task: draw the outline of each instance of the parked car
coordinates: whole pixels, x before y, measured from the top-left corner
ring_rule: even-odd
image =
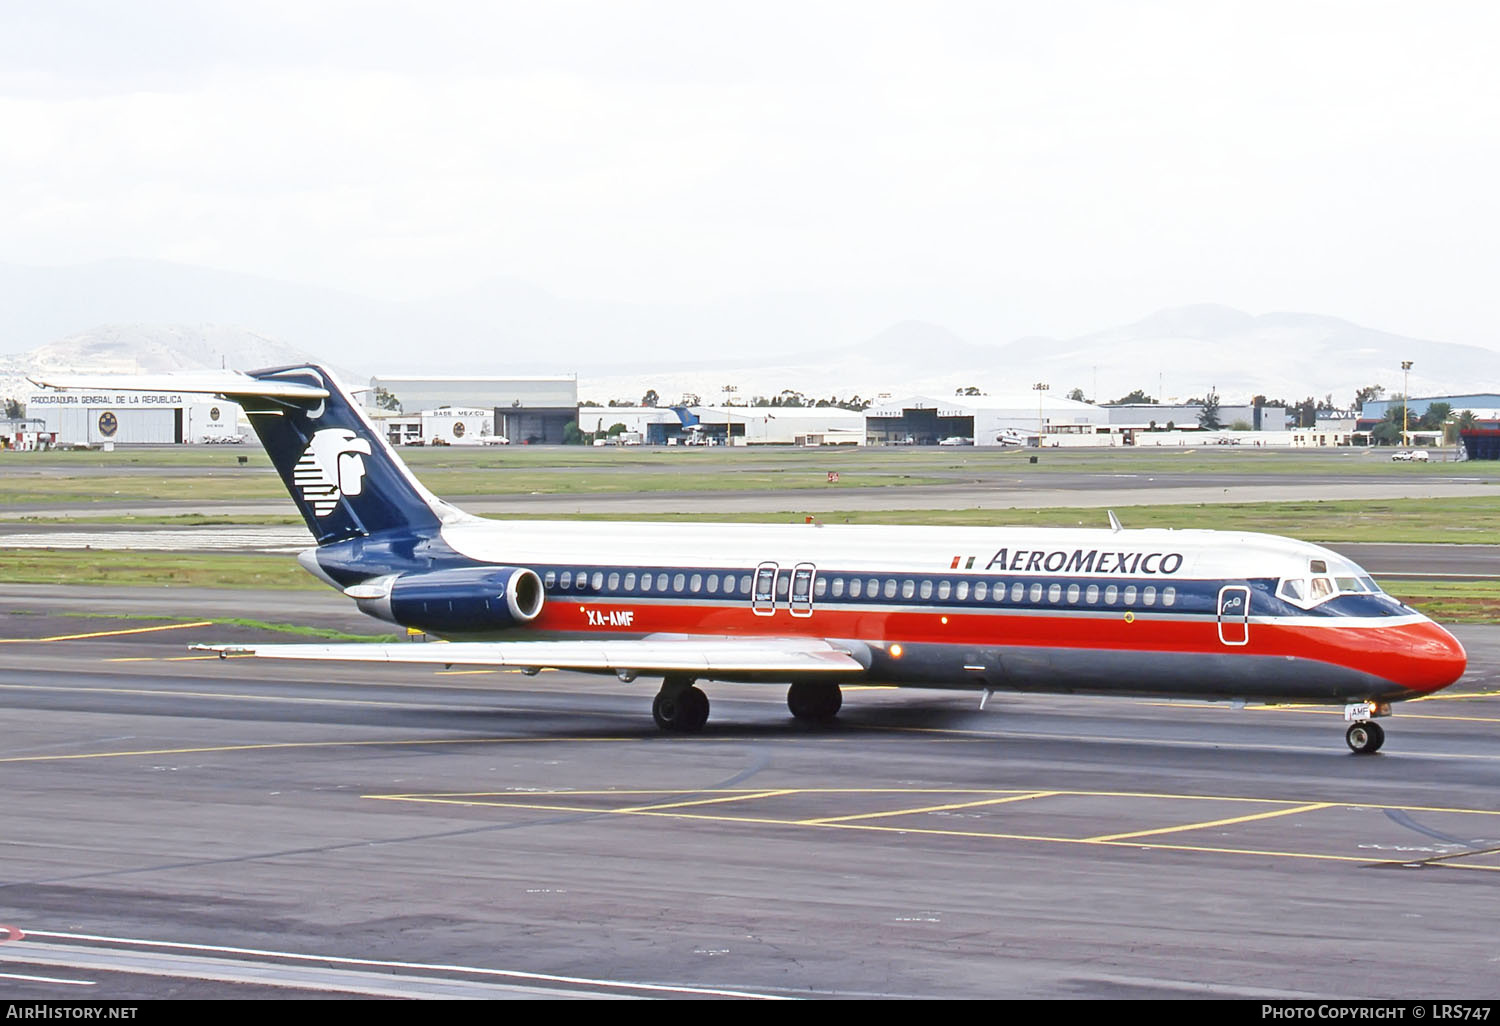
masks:
[[[938,444],[942,446],[963,446],[972,445],[974,441],[970,438],[961,436],[951,436],[941,440]]]
[[[1403,450],[1393,453],[1391,459],[1394,461],[1405,461],[1428,462],[1430,458],[1429,453],[1423,450]]]

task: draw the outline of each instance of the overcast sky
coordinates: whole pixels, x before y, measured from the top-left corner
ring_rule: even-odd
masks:
[[[762,293],[835,294],[887,315],[937,321],[978,342],[1080,334],[1195,301],[1330,314],[1398,333],[1500,348],[1499,67],[1500,5],[1492,3],[1048,2],[482,2],[41,0],[0,4],[0,262],[46,266],[125,256],[159,258],[403,298],[457,290],[490,276],[514,276],[565,296],[680,304]]]

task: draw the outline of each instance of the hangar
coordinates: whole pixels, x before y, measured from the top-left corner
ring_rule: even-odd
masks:
[[[567,424],[575,422],[578,416],[576,376],[474,377],[470,376],[420,377],[381,376],[372,378],[366,400],[367,406],[375,407],[378,392],[390,393],[403,410],[433,411],[444,407],[492,410],[492,433],[506,437],[516,444],[562,444]]]
[[[1108,414],[1102,407],[1051,395],[1047,390],[1034,390],[1027,394],[966,396],[939,399],[923,395],[881,402],[865,411],[867,436],[872,444],[940,444],[946,440],[963,439],[969,444],[988,446],[1022,443],[1036,445],[1042,436],[1087,435],[1108,431]]]
[[[33,394],[26,400],[27,413],[45,423],[44,431],[55,434],[57,445],[103,445],[119,443],[171,444],[243,440],[238,432],[239,407],[232,403],[173,392],[72,391],[66,392],[49,390]]]

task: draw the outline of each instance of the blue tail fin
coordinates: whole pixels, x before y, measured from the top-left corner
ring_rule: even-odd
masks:
[[[266,396],[236,395],[315,539],[320,546],[396,530],[423,532],[436,530],[447,512],[457,514],[420,485],[378,431],[329,372],[315,365],[253,370],[248,376],[261,382],[310,386],[327,395],[314,403],[306,398],[289,399],[268,387]]]

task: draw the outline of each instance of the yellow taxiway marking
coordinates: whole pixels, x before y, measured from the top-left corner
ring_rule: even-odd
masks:
[[[52,642],[138,634],[212,626],[214,621],[196,622],[127,629],[55,636],[30,639],[0,639],[0,644]]]
[[[480,738],[377,740],[287,742],[118,751],[61,755],[0,757],[0,763],[24,763],[153,756],[182,755],[227,752],[328,748],[400,746],[478,745],[520,743],[595,742],[617,743],[642,740],[630,737],[573,737],[539,738],[520,737],[506,738],[487,737]]]
[[[859,830],[898,834],[1095,846],[1230,855],[1246,855],[1358,864],[1378,864],[1394,860],[1370,856],[1147,841],[1143,837],[1247,822],[1337,807],[1500,816],[1498,810],[1329,802],[1312,803],[1239,796],[1080,791],[1024,792],[959,789],[815,788],[768,791],[734,790],[722,792],[612,791],[495,792],[434,794],[364,794],[370,799],[546,812],[639,816],[745,825]],[[1287,807],[1218,820],[1119,834],[1078,837],[878,824],[871,819],[1048,797],[1077,797],[1161,799],[1283,805]],[[887,795],[892,796],[943,792],[954,796],[990,794],[999,797],[859,815],[802,820],[772,817],[709,813],[701,807],[715,803],[784,795]],[[609,806],[586,803],[583,799],[633,797],[644,794],[669,796],[674,793],[698,796],[675,804]],[[1500,866],[1454,864],[1454,868],[1500,870]],[[1457,852],[1448,857],[1455,860],[1485,852]]]
[[[756,799],[788,795],[798,793],[798,789],[781,789],[707,798],[699,798],[680,802],[622,808],[610,811],[626,813],[662,810],[731,802],[747,801]]]
[[[247,694],[228,692],[204,692],[134,688],[73,687],[54,685],[34,685],[0,684],[0,690],[39,691],[98,694],[112,694],[154,697],[169,697],[222,699],[242,701],[277,702],[296,704],[414,708],[416,703],[338,698],[316,698],[289,696]]]
[[[879,818],[884,818],[996,805],[1054,796],[1059,792],[1043,791],[1008,796],[997,798],[870,813],[854,814],[845,816],[817,818],[795,821],[797,825],[824,825]]]
[[[1146,830],[1091,837],[1083,840],[1095,842],[1118,841],[1134,838],[1189,831],[1279,817],[1331,807],[1334,803],[1311,803],[1294,807],[1247,815]]]

